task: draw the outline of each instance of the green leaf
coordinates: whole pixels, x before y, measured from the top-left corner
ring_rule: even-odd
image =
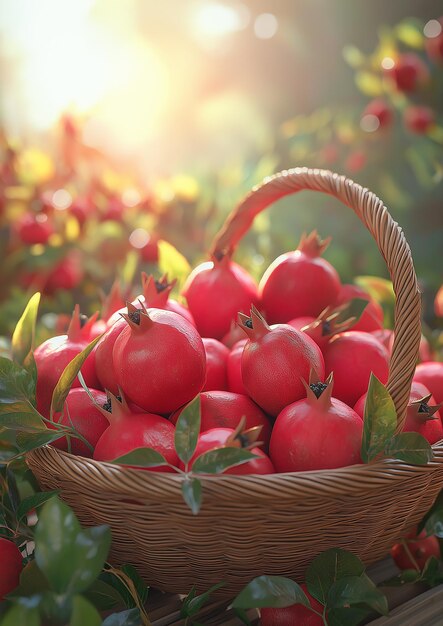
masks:
[[[42,492],[38,492],[34,494],[23,499],[20,503],[18,507],[17,514],[17,518],[19,522],[31,509],[36,508],[44,504],[48,500],[59,493],[56,489],[55,491]]]
[[[198,457],[193,464],[192,471],[196,473],[213,474],[221,473],[227,469],[244,463],[259,457],[244,449],[232,447],[224,447],[211,450]]]
[[[115,608],[124,606],[124,602],[122,597],[116,588],[100,579],[96,579],[84,594],[85,596],[98,610],[103,611],[110,610]]]
[[[160,453],[153,449],[148,447],[144,448],[137,448],[111,461],[111,463],[141,467],[154,467],[168,464],[166,460]]]
[[[439,585],[443,583],[443,565],[442,561],[438,559],[434,556],[431,556],[426,562],[421,575],[420,580],[421,581],[432,587]]]
[[[360,626],[365,619],[372,615],[372,611],[361,607],[351,607],[347,608],[329,609],[327,616],[327,620],[328,626]]]
[[[440,492],[431,508],[423,518],[418,527],[418,533],[425,529],[427,535],[435,535],[440,538],[443,538],[443,490]]]
[[[420,434],[415,432],[403,432],[394,436],[386,443],[384,451],[386,457],[398,459],[412,465],[425,465],[433,459],[433,451],[431,446],[427,440]]]
[[[49,429],[45,429],[45,431],[35,432],[19,432],[17,435],[17,443],[20,453],[24,453],[40,447],[49,444],[58,439],[62,436],[61,433],[56,430]]]
[[[197,478],[192,477],[186,478],[182,485],[182,492],[183,498],[188,506],[191,510],[194,515],[198,514],[201,507],[202,497],[202,489],[201,482]]]
[[[38,607],[29,607],[17,604],[10,609],[3,618],[0,623],[1,626],[17,626],[21,625],[32,626],[40,626],[41,622]]]
[[[0,357],[0,427],[19,431],[32,432],[46,429],[41,416],[35,408],[35,384],[30,373],[25,369],[6,358]]]
[[[415,569],[408,569],[402,571],[398,574],[393,577],[386,580],[381,583],[381,586],[395,587],[413,583],[419,581],[421,577],[421,573]]]
[[[102,626],[102,620],[100,614],[91,602],[79,594],[73,597],[72,606],[72,612],[69,626]]]
[[[388,604],[385,596],[365,574],[358,576],[349,576],[341,578],[331,585],[327,598],[327,606],[333,608],[345,608],[354,605],[364,605],[374,610],[383,615],[388,615]]]
[[[306,571],[306,582],[309,593],[315,598],[325,605],[327,601],[329,590],[335,582],[343,578],[351,576],[361,576],[364,571],[364,566],[358,557],[348,551],[337,548],[332,548],[322,553],[315,558],[308,567]]]
[[[20,365],[27,367],[30,363],[30,357],[34,348],[35,330],[37,316],[40,299],[40,293],[35,293],[30,299],[20,319],[17,324],[13,333],[11,347],[13,360]],[[36,363],[32,360],[34,364]]]
[[[73,511],[64,503],[57,498],[53,497],[44,504],[39,515],[39,520],[35,534],[35,557],[38,565],[47,578],[53,590],[59,593],[71,594],[81,592],[87,589],[98,576],[102,569],[109,551],[111,537],[109,528],[105,526],[94,527],[83,531]]]
[[[368,391],[364,409],[364,424],[361,451],[362,460],[367,463],[373,459],[383,451],[387,441],[394,436],[397,424],[396,410],[392,399],[386,388],[372,372],[371,374]]]
[[[289,606],[295,604],[301,604],[307,607],[310,607],[309,601],[302,589],[296,582],[284,577],[264,575],[256,578],[249,583],[237,596],[232,603],[232,608],[248,609],[251,608],[280,608]]]
[[[210,599],[211,594],[218,589],[224,586],[223,581],[214,585],[209,589],[205,592],[195,597],[195,588],[194,586],[189,595],[184,599],[180,613],[180,617],[186,618],[187,617],[192,617],[198,613],[202,608],[206,602]]]
[[[176,424],[175,435],[175,448],[178,456],[185,465],[189,462],[193,455],[197,444],[198,437],[200,432],[201,414],[201,408],[200,397],[199,395],[182,410]]]
[[[49,590],[49,584],[47,579],[36,563],[35,558],[25,566],[20,575],[20,580],[19,587],[15,590],[14,595],[19,596],[25,596],[29,597]]]
[[[138,608],[133,608],[121,612],[110,615],[103,621],[102,626],[141,626],[141,619],[140,612]]]
[[[124,564],[121,569],[132,581],[134,585],[137,594],[140,600],[143,605],[145,604],[148,598],[149,588],[140,576],[134,566],[129,564]]]
[[[61,375],[53,392],[51,404],[51,415],[58,412],[62,411],[66,398],[73,383],[77,375],[90,353],[101,338],[101,335],[97,337],[77,355],[72,360],[65,368]]]
[[[248,617],[246,610],[237,608],[236,607],[233,611],[237,618],[246,626],[252,626],[252,625]]]

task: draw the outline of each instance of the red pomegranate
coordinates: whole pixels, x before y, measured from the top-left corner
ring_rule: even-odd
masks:
[[[214,259],[213,261],[200,264],[191,272],[184,286],[183,294],[186,298],[198,330],[201,336],[220,339],[229,331],[232,320],[236,318],[238,312],[246,312],[250,310],[251,304],[257,305],[259,301],[256,284],[250,275],[239,265],[233,262],[227,255],[220,260]]]
[[[261,608],[260,613],[261,617],[260,626],[324,626],[324,622],[322,617],[323,611],[323,605],[310,595],[307,590],[306,584],[301,584],[301,587],[306,595],[313,610],[301,604],[296,604],[282,608]]]
[[[184,306],[169,296],[176,282],[176,279],[169,283],[166,275],[156,281],[153,276],[142,272],[142,281],[143,295],[133,301],[133,305],[139,308],[139,303],[142,302],[146,308],[157,308],[172,311],[181,315],[190,323],[195,326],[194,320],[189,310]]]
[[[392,107],[384,100],[380,98],[377,98],[368,103],[368,104],[364,110],[362,116],[362,118],[366,116],[373,116],[378,121],[378,126],[375,130],[387,128],[392,125],[394,114]]]
[[[229,354],[227,361],[227,370],[228,390],[239,394],[248,395],[248,393],[243,383],[241,363],[244,347],[248,341],[248,339],[243,339],[235,343]]]
[[[200,434],[198,440],[195,452],[189,463],[189,469],[192,469],[193,464],[198,457],[207,452],[214,449],[227,446],[244,447],[241,433],[237,433],[233,428],[213,428]],[[255,474],[270,474],[275,472],[272,462],[266,454],[259,448],[246,444],[252,454],[258,455],[260,458],[252,460],[225,470],[224,474],[242,475]],[[183,469],[183,463],[179,466]]]
[[[364,150],[360,149],[356,149],[351,151],[346,158],[344,164],[345,170],[351,173],[356,173],[361,171],[367,165],[368,159],[367,154]]]
[[[309,236],[303,235],[296,251],[285,253],[274,260],[265,272],[259,284],[259,291],[265,316],[269,323],[284,323],[297,317],[306,316],[317,317],[325,308],[336,300],[340,289],[340,280],[336,271],[330,263],[320,256],[330,243],[330,238],[322,241],[315,230]]]
[[[81,257],[78,250],[71,250],[52,270],[47,278],[44,289],[44,292],[49,295],[53,294],[59,290],[64,290],[69,291],[77,287],[83,279],[84,273],[82,265]]]
[[[70,390],[66,399],[63,412],[53,415],[54,422],[68,426],[73,425],[76,429],[89,443],[94,448],[98,440],[109,425],[107,420],[103,415],[96,405],[104,406],[108,400],[105,392],[95,389],[89,389],[95,403],[93,402],[85,390],[81,386]],[[71,437],[70,443],[71,453],[85,457],[92,457],[92,452],[84,442],[77,438]],[[67,451],[68,449],[67,437],[62,437],[51,444],[59,449]]]
[[[417,366],[414,376],[414,381],[420,382],[428,388],[437,403],[439,404],[443,402],[443,363],[430,361],[428,362],[422,363]]]
[[[249,396],[264,410],[271,415],[276,416],[286,406],[304,396],[303,378],[308,380],[311,369],[315,370],[321,378],[324,374],[324,363],[322,354],[316,343],[308,336],[286,324],[280,324],[270,327],[258,311],[254,307],[251,311],[251,319],[239,313],[239,323],[245,331],[249,338],[243,350],[241,365],[243,382]]]
[[[432,20],[433,24],[433,28],[430,34],[426,33],[425,43],[425,47],[428,55],[431,60],[438,63],[443,64],[443,17],[441,17],[437,20]]]
[[[331,397],[333,384],[331,375],[325,383],[313,382],[309,386],[305,383],[307,397],[284,408],[278,416],[273,428],[270,445],[270,455],[277,472],[292,472],[336,468],[361,463],[360,451],[363,428],[363,421],[354,410],[341,401]]]
[[[17,232],[20,239],[25,245],[46,244],[49,238],[54,233],[52,225],[45,213],[25,213],[18,221],[17,228]]]
[[[23,568],[23,558],[20,551],[14,542],[0,536],[0,561],[1,565],[0,570],[0,601],[3,601],[8,594],[15,590],[19,583],[20,575]]]
[[[235,344],[240,340],[244,339],[244,333],[238,325],[236,320],[232,320],[231,323],[230,330],[225,334],[221,340],[221,342],[225,345],[231,350]]]
[[[108,329],[94,349],[95,368],[96,374],[102,388],[110,391],[116,396],[118,392],[118,386],[113,361],[113,351],[116,340],[122,331],[127,327],[127,323],[123,317],[119,316],[119,319],[111,326]],[[128,304],[128,313],[132,310]]]
[[[230,353],[229,349],[216,339],[208,338],[204,338],[202,339],[205,350],[206,358],[206,380],[202,391],[220,390],[219,391],[227,390],[227,360]]]
[[[158,415],[150,413],[133,413],[123,398],[121,402],[110,393],[110,403],[101,411],[110,424],[101,436],[95,447],[93,458],[99,461],[111,461],[138,448],[145,447],[152,448],[164,456],[167,462],[176,467],[178,466],[178,458],[176,454],[174,444],[175,428],[170,421]],[[160,466],[146,469],[153,471],[171,472],[175,471],[167,466]]]
[[[61,374],[70,361],[87,346],[90,340],[90,330],[96,319],[97,313],[84,323],[84,316],[80,316],[80,308],[76,305],[67,334],[50,338],[35,349],[34,353],[37,369],[37,386],[36,390],[37,408],[42,415],[49,418],[52,394]],[[86,363],[81,370],[86,378],[90,379]],[[77,377],[72,384],[73,388],[81,386]]]
[[[414,538],[405,539],[406,547],[404,543],[395,544],[391,549],[390,553],[398,568],[402,570],[409,569],[414,569],[423,570],[429,558],[433,556],[440,560],[441,556],[440,546],[438,540],[435,536],[431,536],[427,537],[424,530],[419,535]]]
[[[435,114],[432,108],[425,106],[415,106],[409,105],[404,112],[403,119],[406,129],[413,133],[422,135],[427,133],[435,124]]]
[[[206,359],[203,343],[196,329],[182,316],[176,313],[159,309],[138,310],[133,306],[133,310],[123,316],[127,324],[115,341],[113,352],[113,366],[118,386],[122,389],[128,399],[149,412],[163,414],[171,413],[191,400],[201,391],[205,380],[206,370]]]
[[[140,253],[142,260],[147,263],[154,264],[158,263],[159,259],[159,250],[158,239],[152,235],[149,238],[149,239],[145,245],[140,249]]]
[[[356,402],[367,390],[371,372],[383,383],[387,382],[389,371],[389,358],[388,351],[372,334],[359,331],[348,331],[334,336],[323,350],[326,374],[334,373],[334,396],[350,406],[354,406]]]
[[[360,318],[357,323],[353,325],[352,330],[355,331],[371,332],[383,328],[383,322],[384,316],[382,307],[374,300],[369,295],[369,294],[359,287],[351,284],[343,284],[336,300],[335,305],[341,305],[350,302],[353,298],[357,298],[367,300],[368,304],[364,310]]]
[[[405,53],[398,56],[394,61],[394,65],[385,71],[398,91],[409,93],[418,89],[429,80],[429,72],[426,65],[416,53]]]

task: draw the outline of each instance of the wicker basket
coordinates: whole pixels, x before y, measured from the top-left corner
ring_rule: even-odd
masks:
[[[63,498],[72,506],[84,524],[91,525],[107,523],[112,527],[112,560],[116,563],[132,562],[148,583],[164,591],[186,593],[194,583],[200,592],[222,579],[227,583],[218,595],[232,596],[254,577],[263,573],[284,575],[301,580],[307,565],[321,551],[336,546],[351,550],[367,564],[382,558],[394,542],[426,513],[443,485],[443,442],[434,445],[435,460],[422,468],[391,460],[339,469],[260,476],[220,476],[203,478],[203,503],[199,515],[193,516],[183,501],[181,493],[182,478],[177,475],[125,469],[61,452],[49,446],[28,453],[27,462],[44,489],[59,489]],[[273,176],[252,191],[230,216],[217,237],[212,252],[216,254],[231,253],[258,213],[277,199],[300,190],[320,191],[336,197],[355,212],[374,237],[390,271],[396,296],[395,335],[388,386],[396,405],[399,430],[403,423],[420,340],[420,298],[409,247],[401,230],[376,195],[346,178],[327,171],[297,168]]]

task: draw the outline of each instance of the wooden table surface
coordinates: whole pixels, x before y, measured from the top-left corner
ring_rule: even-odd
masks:
[[[369,626],[443,626],[443,585],[430,589],[421,584],[382,588],[389,601],[390,613],[388,617],[381,617],[369,622]],[[184,626],[184,620],[180,618],[181,599],[177,596],[156,592],[151,595],[147,608],[153,626]],[[228,602],[210,601],[194,619],[200,623],[210,626],[242,626],[242,622],[227,608]],[[391,559],[386,559],[368,568],[367,572],[373,581],[378,584],[394,575],[398,572]],[[248,616],[253,626],[259,626],[259,619],[257,610],[249,610]]]

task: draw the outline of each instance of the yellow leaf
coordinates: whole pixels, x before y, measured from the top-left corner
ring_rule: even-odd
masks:
[[[380,303],[393,303],[395,299],[392,283],[390,280],[374,276],[357,276],[354,281],[359,286],[367,291],[370,295],[372,297]]]
[[[191,269],[188,261],[173,245],[168,242],[160,239],[158,243],[159,251],[159,260],[158,265],[159,269],[162,274],[168,274],[169,280],[177,278],[179,288],[190,272]]]
[[[54,167],[51,158],[44,152],[35,148],[30,148],[23,151],[19,156],[17,166],[17,173],[20,180],[27,184],[36,184],[45,182],[51,179],[54,174]]]
[[[420,24],[415,21],[405,20],[396,26],[395,33],[398,39],[403,43],[413,48],[418,49],[423,49],[424,38],[422,28]]]
[[[372,97],[379,96],[383,91],[383,84],[381,78],[375,74],[365,71],[361,71],[356,74],[355,79],[356,84],[359,89],[366,95]]]
[[[80,234],[80,229],[78,221],[75,217],[71,216],[66,220],[65,229],[65,236],[67,241],[73,241],[77,240]]]
[[[352,45],[348,45],[343,48],[343,56],[345,60],[351,67],[355,69],[361,67],[365,62],[365,57],[361,51],[356,47]]]

